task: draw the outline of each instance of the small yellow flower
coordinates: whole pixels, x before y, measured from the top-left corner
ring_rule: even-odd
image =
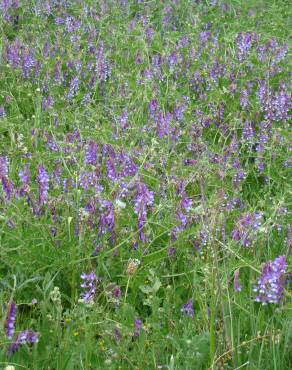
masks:
[[[74,332],[73,334],[75,337],[79,336],[79,332]]]

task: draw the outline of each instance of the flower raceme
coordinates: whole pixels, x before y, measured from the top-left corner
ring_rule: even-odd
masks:
[[[187,303],[182,306],[181,311],[184,314],[188,316],[193,317],[194,315],[193,300],[191,299],[189,299]]]
[[[270,303],[275,304],[279,303],[283,299],[284,293],[284,287],[286,279],[285,275],[288,264],[287,264],[285,256],[278,256],[274,261],[270,261],[265,264],[262,269],[261,275],[258,279],[257,284],[254,288],[254,291],[258,293],[257,297],[254,299],[258,302],[260,302],[264,305]]]
[[[10,346],[8,350],[8,355],[10,356],[18,350],[22,345],[27,344],[33,344],[38,342],[38,333],[34,332],[35,331],[28,329],[30,330],[26,330],[19,333],[16,339]]]
[[[48,197],[49,183],[49,178],[48,174],[43,165],[39,165],[38,168],[38,172],[37,181],[39,185],[39,204],[42,205],[46,203]]]
[[[19,333],[15,340],[9,346],[7,354],[10,356],[17,352],[22,345],[27,344],[33,344],[38,342],[39,334],[31,329],[27,329]],[[15,303],[11,302],[8,308],[7,316],[5,322],[4,326],[5,332],[6,337],[10,340],[12,340],[14,335],[15,330],[15,326],[17,311],[17,307]]]
[[[15,330],[16,312],[16,305],[13,301],[9,306],[5,323],[5,333],[7,338],[11,340],[13,337]]]
[[[92,271],[88,274],[84,273],[84,271],[81,275],[81,278],[83,282],[81,283],[80,287],[84,289],[84,291],[81,295],[81,300],[86,304],[88,304],[92,302],[95,296],[97,287],[98,279],[94,271]]]

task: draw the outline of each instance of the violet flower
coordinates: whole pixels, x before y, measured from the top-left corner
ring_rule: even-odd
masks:
[[[138,167],[135,163],[132,158],[128,157],[129,158],[126,158],[123,164],[123,167],[120,173],[120,176],[123,177],[133,176],[137,173],[138,169]]]
[[[87,164],[96,165],[97,163],[97,154],[98,146],[94,141],[90,141],[87,146],[86,148],[85,155],[85,163]]]
[[[260,212],[254,212],[252,213],[246,213],[241,216],[238,220],[236,224],[236,227],[232,230],[231,235],[233,240],[240,241],[244,247],[249,247],[251,241],[255,238],[257,230],[258,230],[261,225],[263,214]]]
[[[100,82],[104,82],[107,80],[111,73],[111,67],[108,61],[105,56],[104,51],[104,46],[105,45],[101,44],[95,53],[96,57],[96,60],[95,71],[97,75]]]
[[[12,343],[8,349],[8,355],[10,356],[14,353],[18,351],[21,346],[25,344],[33,344],[38,342],[38,337],[39,337],[38,333],[34,332],[34,331],[30,329],[28,330],[22,331],[17,337],[15,341]]]
[[[187,303],[182,306],[181,311],[184,314],[188,316],[193,317],[194,315],[193,300],[191,299],[189,299]]]
[[[242,132],[242,139],[249,141],[253,139],[255,135],[255,130],[253,122],[247,121],[246,122],[245,120],[244,125]]]
[[[145,32],[146,37],[148,41],[151,41],[153,39],[154,33],[154,29],[150,27],[148,27]]]
[[[133,334],[136,338],[137,337],[140,335],[142,328],[142,321],[139,319],[135,319],[134,323],[134,327],[135,329]]]
[[[22,54],[22,68],[23,76],[26,78],[28,78],[33,70],[37,63],[35,58],[34,55],[34,50],[32,49],[28,50],[25,50]]]
[[[3,106],[0,106],[0,118],[4,118],[6,114],[5,115],[5,110]]]
[[[284,294],[284,287],[286,278],[285,275],[288,264],[287,264],[285,256],[278,256],[274,261],[270,261],[265,264],[262,269],[261,275],[258,279],[257,284],[254,288],[254,292],[258,293],[257,298],[256,296],[255,301],[260,302],[264,305],[268,303],[276,304],[280,302],[283,298]]]
[[[95,172],[86,171],[82,171],[80,174],[78,179],[80,187],[81,187],[86,191],[88,191],[91,187],[95,187],[96,191],[101,190],[103,189],[98,185],[98,178]]]
[[[54,105],[54,100],[52,96],[48,96],[47,98],[45,97],[43,98],[42,103],[42,108],[45,112],[46,111]]]
[[[115,225],[115,220],[114,207],[112,202],[105,200],[100,200],[101,208],[100,206],[101,212],[101,213],[98,224],[99,231],[99,235],[104,234],[107,232],[113,232]]]
[[[83,281],[80,286],[80,287],[84,289],[84,291],[81,295],[81,300],[86,304],[88,304],[92,302],[95,296],[97,287],[97,284],[99,281],[94,271],[92,271],[88,274],[84,273],[84,271],[81,275],[81,278]]]
[[[42,205],[46,203],[48,197],[49,183],[49,178],[48,174],[45,169],[43,165],[39,165],[38,168],[38,172],[37,181],[39,185],[39,204]]]
[[[107,175],[109,179],[113,181],[117,181],[118,180],[118,176],[116,168],[115,160],[114,160],[113,156],[110,156],[108,160],[106,162]]]
[[[6,319],[4,326],[5,326],[5,333],[7,338],[11,340],[13,337],[15,330],[16,313],[16,309],[17,309],[16,305],[13,301],[9,306]]]
[[[286,121],[289,117],[289,111],[291,108],[291,95],[287,90],[285,86],[282,86],[281,90],[276,94],[273,100],[274,117],[274,120],[281,121]]]
[[[27,186],[29,186],[30,182],[30,173],[29,166],[30,165],[26,164],[23,169],[24,170],[19,170],[19,177],[22,184],[22,185]]]
[[[174,116],[178,121],[183,120],[184,116],[184,113],[186,109],[186,105],[185,104],[182,104],[174,106],[173,111]]]
[[[6,57],[7,61],[14,69],[18,67],[20,63],[20,51],[22,46],[19,40],[17,39],[16,38],[13,42],[13,43],[7,45],[6,48]]]
[[[3,177],[8,177],[8,157],[6,156],[0,156],[0,177],[5,176]]]
[[[156,119],[157,129],[156,127],[157,136],[160,138],[162,138],[169,135],[170,133],[170,124],[173,117],[171,113],[170,114],[169,112],[164,115],[163,113],[159,113]]]
[[[156,99],[152,99],[149,103],[148,106],[148,110],[151,117],[154,117],[156,113],[158,108],[158,104]]]
[[[10,200],[12,194],[14,189],[13,183],[6,177],[2,176],[1,181],[2,179],[2,187],[6,197],[6,200]]]
[[[77,92],[79,88],[79,77],[76,75],[71,79],[69,89],[67,96],[67,100],[70,101],[71,101]]]
[[[118,121],[120,125],[123,130],[127,129],[129,127],[129,123],[128,110],[129,109],[125,108],[122,113],[118,118]]]
[[[147,215],[147,207],[153,205],[154,200],[154,196],[153,192],[149,190],[145,184],[141,182],[140,181],[137,185],[137,190],[134,205],[134,212],[138,215],[138,219],[139,237],[142,242],[146,242],[146,238],[142,230],[146,221]]]
[[[176,249],[173,247],[169,247],[167,250],[168,257],[170,257],[170,258],[174,256],[176,252]]]
[[[242,109],[246,108],[248,105],[249,99],[248,101],[249,95],[249,94],[247,90],[245,89],[244,88],[241,92],[240,99],[240,105]]]
[[[257,37],[256,33],[239,33],[239,34],[236,39],[236,43],[238,51],[238,58],[241,62],[245,60],[248,54],[248,53],[252,46],[253,40],[254,42],[257,38]]]
[[[4,156],[0,156],[0,178],[2,185],[2,187],[6,197],[6,200],[10,200],[12,192],[13,192],[14,188],[13,184],[8,178],[8,157]]]

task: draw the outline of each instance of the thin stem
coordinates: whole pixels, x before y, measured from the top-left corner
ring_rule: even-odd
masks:
[[[127,282],[126,289],[125,293],[124,302],[125,304],[126,302],[128,291],[130,279],[132,277],[129,276]]]

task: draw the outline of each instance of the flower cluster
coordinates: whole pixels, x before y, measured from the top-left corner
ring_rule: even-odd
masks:
[[[287,264],[285,256],[279,256],[273,261],[269,261],[263,266],[261,274],[257,282],[257,284],[254,288],[254,292],[257,292],[258,294],[255,299],[257,302],[261,302],[264,305],[271,303],[275,304],[280,302],[283,298],[285,281],[286,280],[285,275],[288,264]]]
[[[26,344],[30,344],[30,345],[38,342],[39,337],[38,333],[37,333],[32,330],[26,330],[19,333],[16,339],[10,346],[8,349],[8,355],[10,356],[18,350],[22,345]]]
[[[139,319],[135,319],[134,322],[134,331],[133,335],[134,337],[138,337],[140,335],[142,328],[142,321]]]
[[[93,165],[93,166],[97,164],[97,156],[98,146],[94,141],[90,141],[87,146],[86,148],[85,155],[85,163],[88,164]]]
[[[5,332],[6,336],[8,339],[12,339],[15,331],[16,312],[16,305],[13,301],[9,306],[5,323]]]
[[[4,156],[0,156],[0,178],[2,185],[3,193],[4,191],[6,200],[10,200],[11,196],[13,192],[14,188],[12,181],[9,180],[8,175],[8,157]]]
[[[49,178],[48,174],[43,165],[39,165],[38,168],[38,174],[37,179],[39,186],[39,203],[40,205],[44,205],[47,201],[48,196],[49,184]]]
[[[181,311],[183,313],[188,316],[193,317],[194,315],[193,300],[191,299],[189,299],[187,303],[182,306]]]
[[[100,210],[101,212],[98,224],[99,234],[99,235],[104,234],[107,232],[111,233],[112,232],[113,234],[115,224],[115,220],[114,207],[112,203],[112,202],[104,200],[100,200]]]
[[[84,291],[81,295],[81,301],[85,303],[86,304],[88,304],[92,302],[96,294],[97,286],[97,284],[99,281],[94,271],[92,271],[88,274],[84,273],[84,271],[81,275],[81,278],[83,282],[81,283],[80,287],[84,289]]]
[[[253,213],[247,213],[241,216],[237,222],[235,227],[232,231],[231,235],[233,240],[240,241],[244,247],[249,247],[256,234],[256,232],[259,228],[261,225],[263,214],[260,212],[255,212]]]
[[[143,229],[144,226],[146,222],[147,214],[147,207],[151,206],[153,204],[154,200],[154,195],[152,191],[149,191],[148,187],[143,183],[139,182],[136,187],[136,194],[134,204],[134,212],[138,215],[138,219],[139,239],[143,242],[144,242],[146,241],[146,237],[142,229]]]
[[[241,33],[237,36],[236,41],[236,42],[238,50],[238,58],[241,62],[245,60],[251,48],[254,41],[257,40],[258,37],[256,33]]]
[[[177,210],[176,216],[179,223],[176,227],[173,228],[171,235],[172,235],[172,239],[173,241],[177,239],[177,234],[182,231],[186,229],[189,223],[190,215],[190,210],[191,212],[193,202],[191,198],[188,197],[185,191],[185,184],[181,183],[178,184],[177,192],[180,198],[180,201]]]
[[[38,333],[30,329],[20,332],[16,338],[10,345],[7,352],[8,356],[14,355],[12,354],[16,352],[17,352],[20,347],[25,344],[33,344],[38,342],[38,337],[39,337]],[[15,302],[11,302],[8,308],[7,314],[4,326],[5,328],[5,333],[6,337],[10,340],[12,340],[15,332],[15,325],[17,310]]]

